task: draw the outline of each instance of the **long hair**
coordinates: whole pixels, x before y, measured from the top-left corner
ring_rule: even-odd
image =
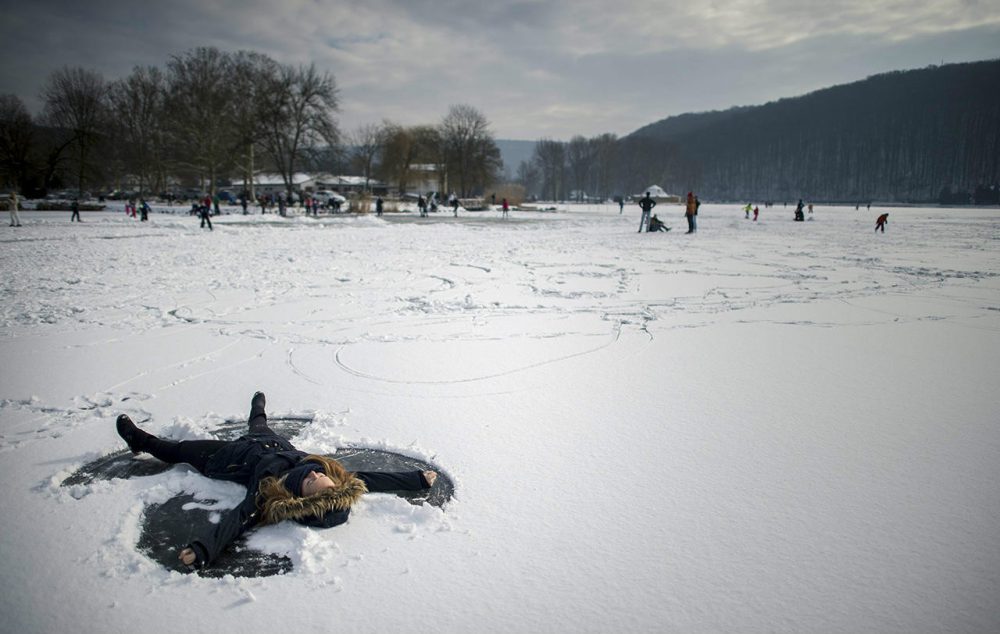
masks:
[[[285,485],[287,473],[278,477],[272,476],[263,479],[259,486],[257,497],[257,506],[260,511],[260,524],[264,525],[277,523],[286,519],[299,519],[310,516],[322,517],[326,513],[332,510],[342,511],[350,508],[367,490],[365,483],[348,471],[336,460],[321,455],[308,455],[301,461],[318,463],[323,471],[333,482],[335,486],[309,496],[294,496]]]

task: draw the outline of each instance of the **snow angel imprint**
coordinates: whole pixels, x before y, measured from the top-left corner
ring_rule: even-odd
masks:
[[[236,539],[256,526],[291,520],[316,528],[334,527],[347,521],[351,506],[366,492],[430,490],[439,475],[433,470],[422,470],[389,472],[365,471],[349,472],[337,460],[297,450],[289,441],[269,428],[265,411],[265,394],[258,392],[252,397],[248,434],[234,441],[212,440],[177,441],[159,438],[141,430],[124,413],[117,418],[117,431],[134,454],[145,452],[169,464],[187,463],[209,478],[232,481],[247,486],[246,498],[236,507],[226,512],[218,523],[195,531],[193,539],[181,548],[177,558],[188,568],[200,568],[211,564]]]

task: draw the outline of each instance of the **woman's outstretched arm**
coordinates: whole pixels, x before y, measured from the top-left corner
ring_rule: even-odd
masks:
[[[249,494],[240,505],[223,513],[220,521],[209,530],[199,535],[181,550],[178,558],[187,566],[201,567],[214,561],[222,551],[238,537],[255,526],[258,522],[255,496]]]
[[[364,482],[369,492],[380,492],[402,490],[416,491],[431,488],[437,477],[437,473],[433,471],[418,471],[394,472],[356,472],[355,475]]]

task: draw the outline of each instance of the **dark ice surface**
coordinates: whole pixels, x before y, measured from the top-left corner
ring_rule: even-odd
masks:
[[[161,504],[151,504],[145,509],[141,534],[137,546],[141,552],[169,569],[186,570],[177,560],[178,549],[191,540],[192,536],[209,527],[211,511],[197,507],[213,502],[209,500],[196,501],[192,494],[182,493]],[[433,488],[422,491],[399,491],[394,493],[414,505],[429,504],[441,508],[454,494],[454,484],[435,464],[381,449],[344,447],[329,456],[338,460],[350,471],[392,471],[435,470],[439,474]],[[62,482],[62,486],[83,485],[99,480],[124,479],[160,474],[173,467],[147,455],[134,456],[126,448],[83,465]],[[198,571],[204,577],[221,577],[228,574],[239,577],[263,577],[286,573],[292,570],[292,562],[286,557],[250,550],[242,537],[229,547],[211,566]],[[285,437],[293,437],[312,421],[311,417],[275,417],[268,420],[269,427]],[[222,440],[235,440],[246,432],[246,420],[227,420],[213,435]],[[192,508],[183,508],[190,503]]]

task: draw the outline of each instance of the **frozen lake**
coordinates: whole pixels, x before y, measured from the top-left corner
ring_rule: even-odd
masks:
[[[7,484],[0,522],[0,611],[10,632],[115,631],[178,632],[287,631],[592,631],[989,632],[1000,625],[1000,209],[817,207],[811,222],[792,223],[792,207],[761,208],[760,222],[746,220],[739,205],[705,205],[690,237],[679,206],[656,208],[673,232],[638,235],[638,207],[565,205],[548,212],[438,214],[429,218],[219,216],[211,233],[189,216],[153,213],[145,224],[115,212],[83,212],[83,224],[69,223],[69,212],[21,212],[23,227],[0,232],[0,473]],[[439,465],[455,484],[455,498],[443,508],[411,505],[386,493],[365,496],[346,525],[323,531],[283,524],[255,531],[249,547],[289,557],[294,569],[278,577],[217,579],[169,571],[136,549],[144,508],[182,493],[232,506],[243,497],[237,485],[210,481],[183,466],[149,476],[61,486],[83,464],[124,448],[113,423],[124,412],[154,434],[205,439],[228,420],[246,417],[250,395],[266,391],[271,414],[310,421],[293,440],[303,450],[330,453],[346,446],[389,450]],[[873,233],[875,216],[890,212],[886,233]]]

